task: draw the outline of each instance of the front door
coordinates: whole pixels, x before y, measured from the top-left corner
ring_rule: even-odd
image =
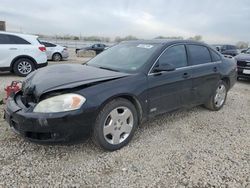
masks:
[[[170,64],[174,66],[176,70],[168,71],[154,72],[154,66],[148,76],[148,88],[149,116],[151,116],[173,110],[189,104],[191,98],[192,78],[192,70],[188,67],[186,50],[185,45],[176,45],[166,49],[164,53],[160,56],[155,66],[156,67],[162,64]]]

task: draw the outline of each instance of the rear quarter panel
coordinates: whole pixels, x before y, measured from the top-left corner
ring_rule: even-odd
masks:
[[[229,79],[229,89],[232,88],[235,83],[237,79],[237,63],[235,59],[233,58],[224,58],[223,57],[222,62],[219,66],[220,71],[222,79],[223,78]]]

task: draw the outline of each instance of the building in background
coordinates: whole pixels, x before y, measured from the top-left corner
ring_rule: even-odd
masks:
[[[6,25],[5,21],[0,21],[0,31],[6,31]]]

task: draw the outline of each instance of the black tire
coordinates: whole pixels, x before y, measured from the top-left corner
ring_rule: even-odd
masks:
[[[137,112],[135,107],[130,101],[123,98],[118,98],[113,100],[104,106],[102,110],[99,113],[96,120],[93,130],[93,135],[92,137],[95,144],[105,150],[112,151],[117,150],[123,147],[128,144],[130,140],[131,140],[138,125],[138,117]],[[104,129],[105,123],[110,114],[111,111],[120,107],[125,107],[129,109],[132,114],[133,118],[133,123],[131,131],[128,135],[126,139],[120,143],[116,144],[112,144],[107,141],[107,137],[105,137],[104,133]],[[123,133],[122,133],[120,136],[119,139]]]
[[[24,77],[26,76],[35,70],[35,66],[34,62],[27,58],[21,58],[19,59],[14,62],[13,69],[14,73],[19,76]],[[27,65],[28,70],[27,71],[23,70],[20,70],[20,66],[24,65],[23,64]]]
[[[214,111],[217,111],[221,109],[224,105],[226,101],[228,88],[227,83],[222,80],[220,80],[217,85],[217,86],[213,92],[212,96],[209,99],[204,105],[207,109]],[[217,106],[215,99],[215,98],[217,91],[218,88],[222,86],[226,87],[225,88],[225,95],[223,103],[221,105]]]
[[[53,62],[54,61],[57,61],[58,62],[62,60],[62,55],[59,53],[54,53],[52,57]]]

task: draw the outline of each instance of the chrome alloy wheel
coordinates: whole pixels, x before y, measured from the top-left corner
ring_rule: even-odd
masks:
[[[226,88],[224,84],[220,84],[216,90],[216,93],[214,99],[215,106],[218,108],[220,108],[223,104],[225,100],[226,96]]]
[[[25,61],[23,61],[19,63],[17,67],[19,72],[20,72],[20,73],[25,75],[30,73],[32,70],[32,66],[29,62]]]
[[[133,115],[130,109],[126,107],[117,107],[110,112],[106,119],[104,123],[103,132],[105,140],[109,143],[115,145],[122,143],[130,134],[132,130],[134,122]]]

